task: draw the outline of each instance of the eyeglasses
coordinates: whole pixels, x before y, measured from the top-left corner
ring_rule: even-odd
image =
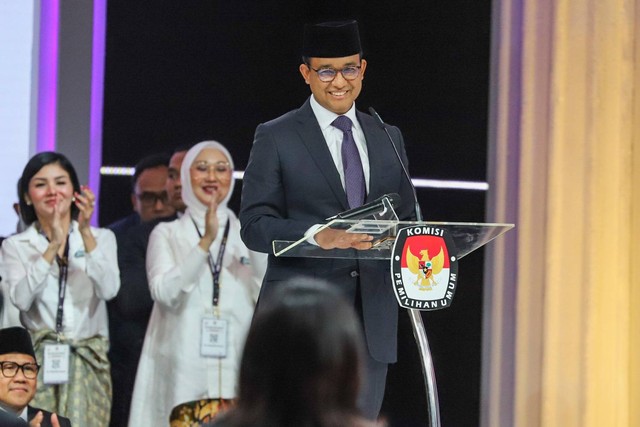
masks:
[[[169,199],[166,191],[160,193],[148,192],[137,193],[136,196],[142,205],[149,206],[154,206],[159,200],[163,204],[167,204]]]
[[[232,171],[231,167],[229,162],[224,162],[222,161],[214,163],[210,163],[205,161],[200,161],[195,163],[192,167],[192,169],[201,174],[207,174],[212,172],[220,179],[229,179]]]
[[[24,377],[28,379],[32,379],[36,378],[40,368],[39,364],[33,363],[28,363],[20,365],[14,362],[6,361],[8,362],[0,362],[0,366],[3,376],[7,378],[11,378],[15,377],[19,369],[22,370]]]
[[[361,66],[357,66],[351,65],[345,67],[340,70],[337,70],[333,68],[325,68],[315,69],[308,65],[307,65],[311,70],[315,71],[318,75],[319,80],[323,82],[330,82],[334,80],[339,71],[345,79],[350,81],[356,79],[359,75]]]
[[[168,179],[172,180],[176,180],[180,179],[180,171],[177,170],[172,168],[169,168],[168,175]]]

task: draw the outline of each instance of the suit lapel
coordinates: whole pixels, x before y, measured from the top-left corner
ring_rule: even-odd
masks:
[[[17,427],[22,426],[26,426],[24,420],[20,419],[17,415],[4,409],[0,409],[0,426]]]
[[[316,118],[311,108],[309,98],[305,103],[296,113],[297,125],[297,131],[302,141],[327,182],[329,186],[344,210],[348,210],[348,203],[342,183],[334,162]]]
[[[52,413],[35,407],[28,406],[27,418],[30,421],[36,416],[39,411],[42,411],[43,415],[43,419],[41,423],[41,427],[52,427],[51,421],[51,417]],[[69,425],[67,421],[65,421],[62,417],[58,416],[58,418],[61,427],[64,427]]]
[[[27,418],[30,422],[37,414],[37,413],[40,409],[29,406],[28,407],[27,414]],[[46,427],[50,426],[50,422],[49,421],[45,415],[42,420],[41,427]],[[45,413],[43,410],[43,414],[45,414]]]

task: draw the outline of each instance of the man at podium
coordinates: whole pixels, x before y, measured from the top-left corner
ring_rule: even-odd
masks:
[[[355,307],[363,324],[368,352],[367,369],[359,402],[363,414],[371,419],[377,418],[383,399],[388,364],[396,362],[398,307],[392,288],[389,261],[327,258],[275,257],[272,250],[272,240],[298,240],[308,235],[308,242],[324,249],[349,248],[364,250],[371,248],[371,236],[327,228],[313,235],[325,219],[373,200],[385,194],[398,193],[402,200],[395,210],[400,220],[413,219],[413,192],[389,139],[382,127],[369,115],[356,110],[355,101],[361,90],[367,61],[363,58],[357,21],[323,23],[305,26],[300,74],[313,93],[301,107],[257,127],[249,162],[244,175],[240,216],[242,237],[249,249],[269,253],[268,265],[257,308],[272,295],[274,290],[292,276],[301,275],[321,278],[338,288]],[[402,135],[398,128],[388,125],[388,130],[406,167],[407,161]]]

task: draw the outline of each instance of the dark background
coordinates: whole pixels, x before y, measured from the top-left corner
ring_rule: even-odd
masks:
[[[365,111],[372,105],[386,122],[399,126],[404,135],[412,177],[421,178],[485,181],[491,2],[487,0],[436,0],[321,2],[316,1],[180,0],[131,1],[113,0],[108,1],[103,146],[103,165],[132,167],[141,157],[154,152],[170,152],[176,145],[214,138],[227,146],[239,171],[246,166],[256,126],[300,106],[310,93],[298,71],[303,23],[352,18],[359,20],[364,53],[368,65],[357,107]],[[459,285],[452,308],[423,314],[436,369],[443,426],[477,426],[479,422],[483,251],[466,256],[459,264]],[[383,412],[394,426],[426,426],[427,410],[422,374],[408,316],[403,310],[400,319],[400,346],[399,363],[391,367]],[[418,196],[426,220],[484,221],[485,193],[477,191],[418,189]],[[130,212],[129,177],[102,177],[100,221],[103,226]],[[238,211],[240,188],[238,184],[230,206]]]

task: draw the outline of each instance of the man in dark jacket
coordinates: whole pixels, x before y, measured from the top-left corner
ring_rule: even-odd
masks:
[[[0,328],[0,426],[7,427],[21,426],[40,427],[72,427],[68,419],[38,408],[32,407],[28,405],[34,396],[37,388],[37,375],[40,367],[37,363],[30,335],[27,330],[21,327]]]
[[[361,389],[360,408],[368,418],[376,420],[383,400],[388,364],[397,362],[397,342],[398,305],[393,292],[389,261],[359,259],[353,251],[350,258],[274,257],[272,246],[274,240],[296,241],[306,236],[309,244],[325,249],[370,249],[373,236],[331,228],[320,228],[329,217],[372,201],[386,194],[399,193],[401,201],[395,212],[400,220],[413,219],[413,192],[386,133],[373,117],[356,109],[355,101],[361,91],[367,63],[362,54],[357,21],[341,21],[306,26],[303,39],[302,62],[299,66],[300,73],[312,94],[301,107],[257,127],[249,161],[244,174],[240,215],[242,239],[249,249],[270,254],[257,308],[257,312],[287,280],[296,275],[322,278],[341,292],[360,314],[367,344],[365,386]],[[408,163],[401,132],[396,126],[386,126],[406,168]]]

